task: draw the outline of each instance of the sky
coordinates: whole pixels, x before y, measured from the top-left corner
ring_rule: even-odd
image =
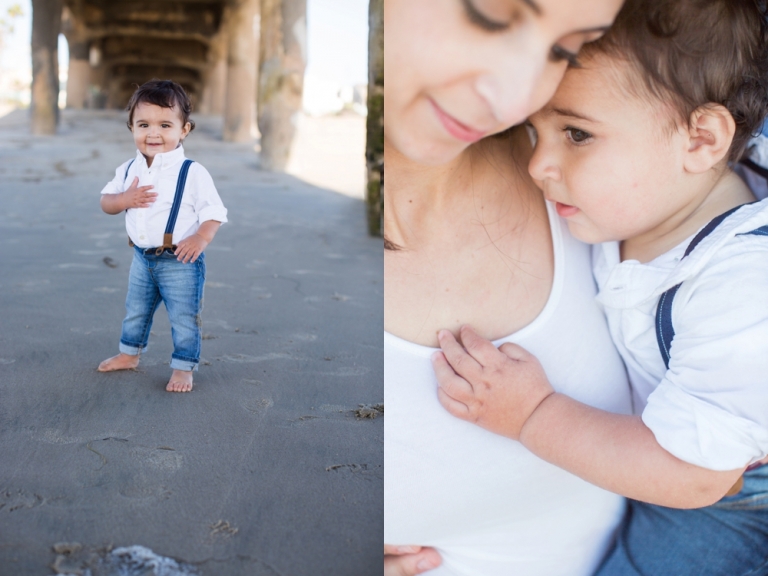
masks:
[[[368,0],[307,0],[307,21],[308,61],[306,74],[340,86],[346,85],[367,84]],[[0,69],[29,74],[30,65],[31,9],[31,0],[0,0],[0,15],[4,16],[11,5],[19,3],[25,15],[14,20],[14,33],[7,38],[0,54]],[[65,68],[68,57],[66,40],[60,35],[59,52],[61,68]]]

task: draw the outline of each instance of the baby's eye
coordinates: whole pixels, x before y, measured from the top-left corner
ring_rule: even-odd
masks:
[[[586,143],[589,139],[593,138],[591,134],[585,131],[576,128],[570,127],[566,127],[564,130],[566,134],[567,139],[573,143],[577,145]]]
[[[162,127],[164,128],[168,128],[171,126],[168,124],[162,124]]]

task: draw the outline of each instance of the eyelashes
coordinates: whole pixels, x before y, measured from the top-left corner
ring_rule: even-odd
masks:
[[[580,68],[581,65],[578,59],[578,55],[565,49],[558,45],[553,45],[551,52],[550,60],[554,62],[566,61],[571,68]]]
[[[588,143],[592,139],[593,135],[583,130],[568,126],[563,129],[565,133],[566,137],[573,145],[580,146]]]
[[[502,32],[507,30],[519,19],[519,14],[515,13],[511,20],[503,22],[491,19],[478,10],[471,0],[461,0],[468,20],[474,25],[488,32]],[[551,62],[556,62],[566,61],[569,67],[578,68],[581,66],[577,54],[570,51],[558,45],[554,45],[551,50],[549,58]]]
[[[490,19],[480,12],[470,0],[461,0],[467,16],[471,23],[489,32],[500,32],[506,30],[510,27],[511,22],[501,22]]]

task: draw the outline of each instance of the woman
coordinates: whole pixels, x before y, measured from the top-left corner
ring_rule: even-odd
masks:
[[[613,349],[600,311],[596,308],[587,248],[575,242],[546,204],[525,170],[532,149],[525,133],[518,129],[493,138],[543,105],[553,93],[568,64],[575,64],[580,46],[602,35],[619,9],[622,0],[387,0],[385,12],[385,151],[387,178],[385,217],[385,401],[388,410],[385,431],[385,540],[388,545],[384,574],[418,574],[443,559],[434,575],[588,575],[596,567],[622,514],[623,501],[535,458],[519,445],[452,418],[438,404],[430,357],[437,345],[437,330],[470,324],[497,344],[514,340],[539,356],[555,386],[593,405],[618,412],[630,411],[623,367]]]

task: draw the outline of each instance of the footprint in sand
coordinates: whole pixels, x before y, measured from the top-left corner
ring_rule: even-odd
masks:
[[[181,468],[183,464],[183,456],[172,449],[168,448],[158,448],[160,449],[155,449],[143,456],[144,462],[157,469],[165,471],[175,471]]]
[[[241,406],[250,412],[258,414],[264,413],[275,404],[271,398],[253,398],[241,402]]]

